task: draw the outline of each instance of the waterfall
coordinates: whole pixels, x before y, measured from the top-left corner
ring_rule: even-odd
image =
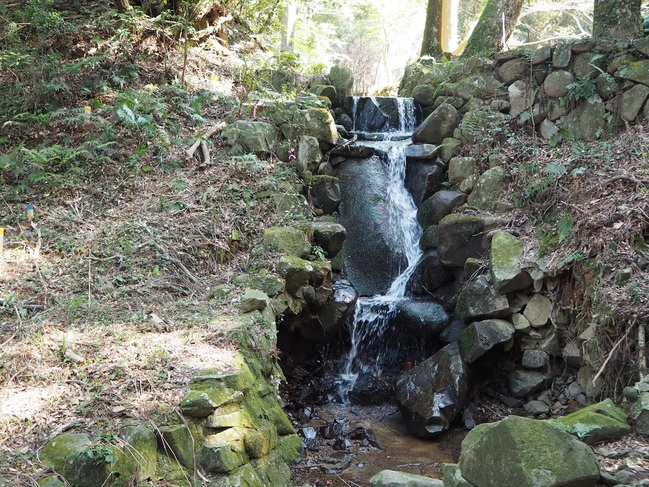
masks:
[[[397,303],[406,296],[408,283],[423,254],[418,243],[422,232],[416,217],[417,209],[410,195],[404,186],[406,167],[405,147],[409,140],[375,142],[366,144],[385,149],[389,177],[386,192],[388,203],[390,225],[395,228],[401,243],[401,252],[406,258],[407,266],[395,278],[385,295],[361,298],[357,301],[352,322],[350,326],[350,348],[340,375],[338,394],[344,402],[348,403],[348,396],[360,373],[368,373],[380,378],[383,359],[387,351],[382,341],[396,310]],[[399,128],[396,132],[403,134],[408,131],[412,132],[415,124],[414,105],[411,100],[399,98]]]

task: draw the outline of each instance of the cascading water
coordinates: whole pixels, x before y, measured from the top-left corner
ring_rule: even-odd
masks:
[[[368,142],[364,143],[386,153],[385,162],[388,168],[388,183],[386,189],[390,226],[395,229],[401,246],[400,253],[404,255],[407,265],[395,278],[384,296],[362,297],[357,301],[352,322],[350,326],[350,349],[341,371],[338,395],[343,402],[347,403],[349,394],[360,374],[368,373],[380,378],[384,355],[389,351],[382,343],[396,310],[397,303],[406,296],[408,283],[422,256],[419,241],[422,231],[416,217],[417,209],[410,195],[404,186],[406,166],[405,146],[410,142],[406,140],[389,141],[390,136],[398,135],[402,136],[412,132],[415,124],[414,106],[411,99],[398,98],[399,128],[393,131],[381,142]]]

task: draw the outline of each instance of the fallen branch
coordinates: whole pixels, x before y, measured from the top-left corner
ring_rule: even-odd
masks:
[[[638,333],[637,337],[638,355],[638,360],[639,378],[642,382],[646,374],[646,370],[647,366],[645,349],[646,343],[646,330],[645,323],[638,323]]]
[[[202,165],[202,166],[206,166],[210,164],[210,160],[209,149],[206,142],[203,139],[200,143],[200,147],[203,160]]]
[[[187,159],[191,159],[196,151],[204,140],[209,138],[217,132],[221,130],[226,126],[226,122],[222,122],[207,130],[202,136],[197,136],[196,140],[188,150],[186,150]]]
[[[615,343],[613,347],[608,354],[604,362],[593,379],[592,382],[593,387],[595,387],[597,381],[603,372],[606,366],[619,346],[629,334],[633,326],[631,325],[620,339]]]
[[[197,284],[199,281],[187,268],[182,262],[175,258],[170,255],[164,247],[159,244],[155,242],[150,242],[153,246],[159,250],[167,260],[171,261],[174,264],[185,273],[188,278],[192,283]]]
[[[13,305],[20,309],[26,309],[26,310],[35,312],[39,311],[43,311],[45,310],[45,306],[41,305],[31,304],[22,304],[18,305]],[[0,300],[0,307],[6,307],[10,305],[6,302],[7,301],[2,300]]]
[[[626,175],[618,175],[612,177],[607,180],[606,180],[604,184],[607,185],[611,183],[619,180],[626,181],[633,183],[637,185],[640,184],[649,185],[649,180],[645,179],[638,179],[632,176]]]

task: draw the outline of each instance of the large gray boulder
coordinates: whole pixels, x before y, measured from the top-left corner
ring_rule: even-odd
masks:
[[[299,134],[315,137],[319,142],[334,145],[338,142],[339,137],[333,117],[328,109],[322,108],[313,107],[294,111],[292,119],[281,125],[282,131],[287,138],[292,138]]]
[[[412,135],[412,139],[415,143],[420,142],[430,144],[440,144],[444,138],[451,137],[455,129],[458,125],[461,119],[461,115],[455,107],[447,103],[443,103],[425,119]]]
[[[386,167],[377,156],[369,159],[343,163],[337,171],[341,187],[340,222],[347,230],[347,238],[343,249],[344,265],[349,279],[362,296],[370,296],[384,293],[389,287],[393,279],[405,265],[405,257],[399,253],[401,243],[394,227],[390,223],[390,209],[385,190],[388,178]]]
[[[341,225],[337,223],[325,221],[315,221],[312,226],[316,243],[325,251],[327,257],[331,258],[337,255],[342,248],[346,237],[346,229]]]
[[[489,234],[490,230],[507,222],[505,220],[483,215],[473,215],[454,213],[443,217],[439,224],[438,253],[443,263],[451,266],[462,267],[468,258],[482,258],[486,255],[490,245],[491,238]]]
[[[514,325],[505,320],[495,319],[491,319],[472,323],[460,332],[460,345],[463,357],[469,364],[475,361],[497,345],[507,342],[513,338],[515,330]]]
[[[599,479],[599,469],[596,458],[590,447],[570,435],[543,421],[514,416],[510,416],[496,423],[482,424],[473,429],[463,441],[459,464],[462,477],[477,487],[595,487]]]
[[[424,228],[439,223],[441,219],[451,213],[456,208],[464,204],[467,200],[467,195],[459,191],[451,190],[442,190],[437,192],[423,202],[419,207],[417,213],[417,218],[420,224]]]
[[[490,253],[490,272],[494,288],[499,292],[503,294],[524,289],[528,287],[533,283],[529,273],[521,269],[520,262],[524,254],[524,246],[516,237],[507,232],[500,231],[495,233],[492,239]]]
[[[408,287],[414,294],[421,295],[429,295],[452,280],[453,276],[451,269],[443,264],[440,259],[438,253],[434,250],[426,250],[418,263],[416,268],[411,277]]]
[[[577,140],[595,140],[607,134],[613,127],[607,121],[606,110],[603,102],[598,95],[594,96],[580,103],[575,110],[563,117],[563,128],[567,130],[574,135]]]
[[[414,203],[418,206],[423,201],[431,196],[436,192],[443,188],[443,183],[446,179],[446,171],[442,165],[434,163],[418,161],[412,161],[407,163],[404,185],[410,194]]]
[[[463,408],[467,396],[469,385],[469,371],[461,356],[457,343],[451,343],[420,364],[404,374],[397,381],[395,387],[395,395],[400,411],[408,429],[413,435],[424,438],[432,438],[447,430],[450,424]]]
[[[309,195],[315,207],[321,209],[323,213],[329,215],[338,209],[341,199],[341,193],[339,180],[337,177],[325,175],[316,175],[311,178],[309,190]]]
[[[456,317],[466,323],[481,320],[495,318],[502,318],[511,315],[508,298],[498,293],[488,281],[484,275],[477,278],[477,279],[466,284],[459,294],[456,309]]]
[[[396,303],[396,309],[393,321],[397,323],[400,328],[406,330],[414,335],[419,336],[423,339],[428,339],[437,336],[444,331],[450,322],[450,318],[444,309],[440,304],[430,301],[406,299]]]
[[[627,422],[627,415],[625,411],[614,403],[610,398],[605,400],[591,405],[555,420],[550,420],[551,423],[556,425],[588,444],[595,444],[604,441],[616,441],[631,433],[632,429]]]
[[[221,134],[227,144],[231,146],[231,153],[240,155],[247,153],[253,153],[259,155],[265,155],[269,154],[276,143],[278,135],[275,127],[269,123],[257,121],[239,120],[223,129]]]
[[[468,204],[482,210],[492,211],[496,210],[503,194],[507,180],[507,176],[503,167],[497,166],[486,171],[479,177],[471,193],[468,198]]]

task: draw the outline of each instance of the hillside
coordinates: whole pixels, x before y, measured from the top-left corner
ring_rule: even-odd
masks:
[[[228,364],[239,343],[223,321],[213,324],[214,315],[237,315],[247,273],[274,273],[274,265],[260,245],[264,229],[286,221],[269,202],[271,193],[303,191],[304,181],[276,157],[232,156],[219,135],[220,128],[240,117],[247,104],[261,97],[296,98],[307,77],[279,63],[260,73],[249,69],[247,56],[260,52],[260,44],[243,25],[235,25],[228,46],[202,38],[185,45],[175,22],[151,19],[137,10],[117,15],[106,1],[67,5],[61,15],[44,9],[33,11],[33,1],[0,6],[5,46],[0,58],[0,226],[5,230],[0,259],[0,467],[5,485],[32,485],[45,472],[36,453],[51,436],[75,428],[100,432],[108,423],[133,418],[154,420],[175,415],[192,370]],[[530,261],[543,257],[546,273],[561,282],[562,299],[583,322],[600,322],[596,352],[607,358],[607,395],[616,396],[646,367],[642,337],[649,299],[649,195],[649,135],[644,125],[637,125],[608,140],[550,143],[517,126],[505,135],[487,133],[463,154],[486,154],[496,146],[509,160],[511,200],[516,202],[511,225],[530,251]],[[281,93],[271,89],[270,76],[287,71],[297,83]],[[187,152],[212,129],[205,154],[201,149]],[[26,15],[36,20],[23,24]]]

